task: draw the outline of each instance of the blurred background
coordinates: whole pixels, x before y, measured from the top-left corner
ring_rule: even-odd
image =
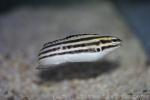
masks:
[[[0,3],[0,99],[3,100],[91,100],[104,99],[108,100],[113,99],[137,99],[150,100],[150,64],[149,60],[150,52],[150,39],[149,41],[150,33],[150,4],[149,0],[1,0]],[[38,65],[37,55],[43,43],[74,34],[81,34],[84,33],[92,33],[102,35],[107,35],[116,36],[123,40],[123,46],[107,56],[101,61],[90,63],[81,63],[67,64],[52,70],[48,70],[40,71],[36,69]]]

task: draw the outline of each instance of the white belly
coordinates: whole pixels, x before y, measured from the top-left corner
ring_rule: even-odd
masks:
[[[47,66],[49,66],[54,65],[52,66],[56,65],[68,62],[92,62],[97,60],[103,57],[103,54],[99,52],[97,53],[84,53],[72,54],[60,55],[46,58],[42,59],[39,61],[40,65]]]

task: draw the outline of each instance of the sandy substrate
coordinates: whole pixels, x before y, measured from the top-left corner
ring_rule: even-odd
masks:
[[[0,96],[1,100],[91,100],[95,99],[106,100],[128,100],[132,99],[137,100],[141,99],[146,100],[150,100],[150,65],[146,64],[146,56],[143,49],[141,44],[129,29],[127,25],[123,20],[115,8],[114,5],[109,2],[104,2],[97,4],[87,4],[56,8],[54,7],[43,7],[37,8],[27,7],[17,8],[13,10],[0,16]],[[78,34],[80,33],[96,33],[102,35],[111,35],[119,37],[124,41],[122,47],[109,55],[103,60],[101,61],[90,63],[75,63],[67,64],[63,65],[51,70],[40,71],[35,68],[38,66],[37,57],[38,52],[44,42],[50,41],[72,34]]]

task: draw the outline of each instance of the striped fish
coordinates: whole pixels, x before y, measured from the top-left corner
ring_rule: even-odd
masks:
[[[119,38],[111,36],[100,36],[97,34],[76,34],[78,35],[73,35],[60,39],[50,42],[44,44],[42,49],[40,50],[39,57],[39,62],[40,66],[52,66],[57,65],[68,62],[92,62],[102,58],[105,55],[119,47],[120,47],[121,43],[121,41]]]

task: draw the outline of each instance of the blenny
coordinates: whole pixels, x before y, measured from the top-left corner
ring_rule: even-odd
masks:
[[[53,66],[69,62],[91,62],[96,61],[100,59],[105,55],[121,46],[121,41],[119,38],[112,36],[101,36],[97,34],[76,34],[78,35],[74,35],[68,36],[64,38],[56,40],[51,42],[45,43],[40,51],[39,56],[39,65],[42,66]]]

